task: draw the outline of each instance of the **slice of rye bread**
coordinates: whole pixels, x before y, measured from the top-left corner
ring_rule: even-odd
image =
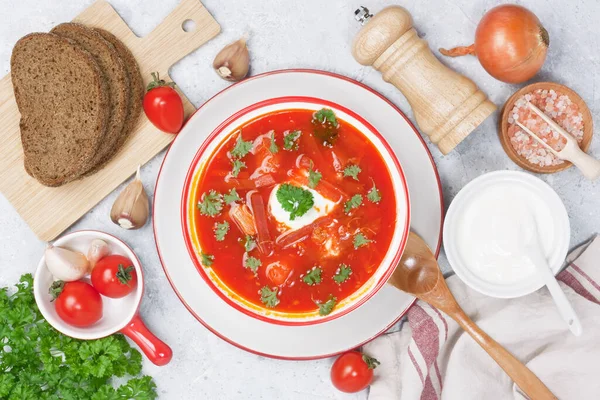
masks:
[[[130,88],[130,93],[128,113],[121,134],[110,153],[90,172],[92,173],[100,169],[111,160],[113,156],[117,154],[128,138],[133,130],[138,120],[142,110],[142,103],[145,92],[145,87],[143,81],[136,59],[128,48],[115,36],[111,33],[101,28],[92,28],[96,31],[106,40],[114,46],[124,63],[129,80]]]
[[[113,150],[121,135],[128,114],[130,94],[129,79],[123,62],[114,46],[104,39],[98,32],[84,25],[75,23],[64,23],[52,28],[51,33],[71,39],[93,55],[101,69],[108,84],[110,101],[110,117],[105,137],[97,153],[92,169],[101,163]]]
[[[47,186],[59,186],[78,177],[92,166],[102,139],[105,133],[109,117],[109,97],[108,86],[97,63],[92,55],[70,40],[53,34],[43,33],[34,33],[21,38],[14,47],[11,58],[11,76],[15,97],[21,116],[20,124],[25,170],[41,183]]]

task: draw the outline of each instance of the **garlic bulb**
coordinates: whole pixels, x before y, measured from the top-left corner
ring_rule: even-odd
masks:
[[[109,254],[109,247],[107,243],[103,240],[99,239],[94,239],[91,243],[87,254],[87,258],[90,263],[90,269],[93,269],[96,263],[101,259]]]
[[[45,261],[48,269],[56,279],[69,282],[78,280],[85,276],[89,271],[89,262],[83,254],[49,244],[48,245],[45,251]]]
[[[140,168],[139,165],[134,179],[120,194],[113,205],[110,215],[112,221],[116,224],[125,229],[138,229],[145,225],[149,214],[149,201],[140,178]]]
[[[220,77],[229,81],[239,81],[247,76],[249,69],[249,63],[250,59],[248,50],[246,43],[249,35],[245,34],[240,39],[224,47],[216,56],[213,62],[213,67]]]

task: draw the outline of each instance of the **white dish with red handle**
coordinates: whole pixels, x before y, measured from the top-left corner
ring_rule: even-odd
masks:
[[[97,231],[85,230],[67,234],[55,241],[53,245],[86,254],[91,242],[95,239],[102,239],[109,245],[109,254],[123,255],[131,260],[138,278],[137,285],[131,293],[124,297],[116,299],[102,296],[103,306],[103,316],[99,321],[88,327],[75,327],[64,322],[57,314],[49,289],[55,279],[46,266],[45,257],[40,260],[34,278],[34,294],[38,308],[48,323],[61,333],[74,338],[86,340],[99,339],[119,332],[124,334],[134,341],[155,365],[166,365],[172,359],[172,349],[151,333],[139,316],[139,308],[144,290],[143,271],[139,260],[131,248],[119,239],[109,234]]]

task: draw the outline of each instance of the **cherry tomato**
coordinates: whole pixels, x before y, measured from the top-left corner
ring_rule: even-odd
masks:
[[[333,364],[331,370],[331,380],[334,386],[339,390],[343,392],[350,393],[361,391],[370,385],[373,380],[373,371],[380,363],[374,358],[368,356],[357,351],[351,351],[341,355]]]
[[[159,79],[158,73],[152,73],[153,81],[148,84],[147,91],[143,100],[143,108],[146,115],[153,125],[163,132],[175,134],[179,132],[184,122],[184,111],[182,99],[178,93],[173,87],[174,83]]]
[[[99,260],[92,271],[91,276],[92,284],[101,295],[113,298],[120,298],[125,296],[132,292],[137,285],[137,275],[132,262],[126,257],[119,255],[109,255]]]
[[[102,307],[102,299],[99,293],[90,284],[80,281],[67,282],[59,281],[55,281],[50,289],[50,293],[53,295],[56,312],[63,321],[70,325],[78,327],[87,327],[92,325],[101,319],[103,314]]]

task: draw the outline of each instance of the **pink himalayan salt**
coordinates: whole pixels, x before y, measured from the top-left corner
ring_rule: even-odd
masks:
[[[532,163],[543,167],[559,165],[564,162],[539,144],[519,127],[514,121],[517,120],[528,128],[556,151],[560,151],[566,145],[566,141],[559,133],[555,131],[544,121],[527,107],[527,101],[536,106],[568,132],[581,144],[583,137],[583,117],[577,104],[573,103],[569,97],[559,91],[539,89],[533,92],[524,95],[518,98],[509,114],[508,121],[510,125],[508,129],[508,135],[512,146],[518,154]]]

